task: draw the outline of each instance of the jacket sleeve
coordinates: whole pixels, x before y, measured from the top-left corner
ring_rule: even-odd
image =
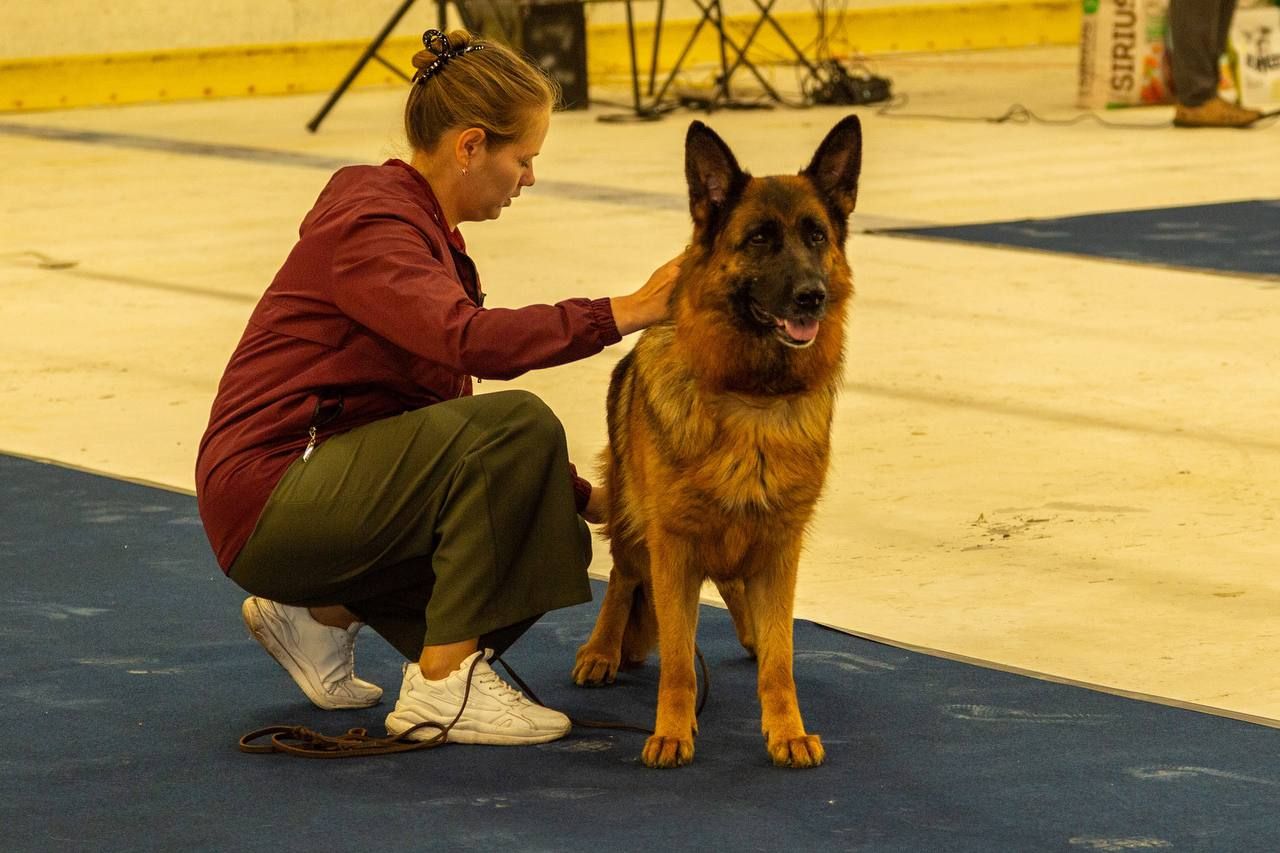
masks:
[[[574,494],[575,509],[580,514],[585,510],[589,501],[593,488],[590,482],[579,475],[576,466],[570,463],[571,479],[571,483]]]
[[[463,374],[481,378],[510,379],[530,370],[563,364],[589,356],[620,339],[608,299],[569,299],[553,305],[533,305],[518,309],[478,308],[442,261],[431,253],[426,236],[411,220],[393,213],[364,213],[353,218],[336,236],[332,265],[335,305],[350,318],[409,352]]]

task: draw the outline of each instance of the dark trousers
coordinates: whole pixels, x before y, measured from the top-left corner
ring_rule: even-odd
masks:
[[[1219,81],[1219,61],[1228,41],[1230,26],[1237,0],[1169,0],[1168,22],[1172,45],[1170,59],[1174,88],[1178,102],[1186,106],[1199,106],[1217,95]]]
[[[419,659],[423,647],[477,638],[499,653],[545,612],[589,601],[590,532],[575,510],[564,431],[555,414],[532,393],[508,390],[445,402],[335,435],[319,445],[308,461],[295,460],[275,489],[248,542],[229,571],[233,581],[252,594],[296,606],[344,605],[411,660]]]

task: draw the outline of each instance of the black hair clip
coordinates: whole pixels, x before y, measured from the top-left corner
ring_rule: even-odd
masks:
[[[470,45],[460,50],[453,49],[447,35],[439,29],[428,29],[423,36],[424,48],[437,57],[434,61],[419,71],[414,81],[421,84],[438,72],[453,58],[467,53],[484,49],[484,44]]]

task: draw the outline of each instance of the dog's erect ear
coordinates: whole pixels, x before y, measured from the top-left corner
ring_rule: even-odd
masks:
[[[739,192],[746,178],[729,148],[714,131],[701,122],[696,120],[691,123],[686,138],[686,174],[689,191],[690,208],[697,234],[711,236],[716,231],[728,207]]]
[[[841,121],[830,131],[817,150],[811,163],[802,173],[810,178],[845,221],[855,208],[861,162],[862,138],[860,121],[856,115],[850,115]]]

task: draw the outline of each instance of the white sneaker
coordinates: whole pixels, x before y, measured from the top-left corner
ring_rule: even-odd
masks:
[[[401,692],[393,712],[385,720],[388,734],[399,735],[419,723],[430,722],[445,726],[458,717],[470,673],[471,685],[464,712],[446,736],[449,742],[496,745],[517,745],[545,743],[562,737],[571,730],[571,721],[564,714],[532,702],[501,679],[488,663],[492,656],[491,649],[470,655],[457,670],[443,680],[426,680],[416,662],[406,662]],[[428,740],[439,735],[439,728],[425,727],[409,736],[415,740]]]
[[[354,676],[354,638],[364,623],[357,622],[345,629],[329,627],[315,621],[306,607],[294,607],[257,597],[250,597],[242,604],[242,615],[249,632],[289,674],[306,695],[317,707],[328,710],[366,708],[378,703],[383,693],[382,688]]]

